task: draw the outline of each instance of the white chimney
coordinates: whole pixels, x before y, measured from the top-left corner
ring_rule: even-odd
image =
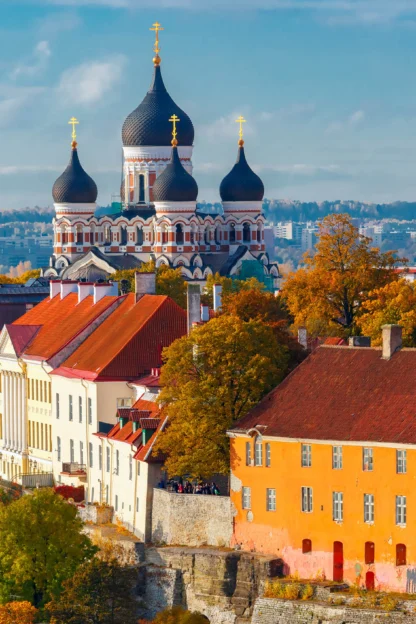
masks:
[[[382,328],[382,358],[388,360],[392,357],[394,353],[402,348],[402,327],[398,325],[383,325]]]
[[[60,290],[61,300],[65,298],[68,294],[75,292],[77,292],[77,283],[76,281],[68,280],[62,280],[60,283]]]
[[[221,310],[222,302],[222,285],[220,284],[214,284],[213,289],[213,307],[215,312],[217,312]]]
[[[205,305],[201,305],[201,321],[204,322],[208,322],[209,320],[209,306]]]
[[[88,296],[93,295],[94,291],[94,283],[92,282],[79,282],[78,285],[78,303],[80,303]]]
[[[118,296],[118,282],[110,282],[108,283],[95,283],[93,286],[93,293],[94,299],[93,301],[94,305],[104,297],[107,296]]]
[[[190,331],[194,323],[199,323],[201,320],[201,293],[199,284],[188,283],[187,288],[187,320],[188,334]]]
[[[56,295],[60,294],[61,290],[61,282],[58,280],[51,280],[50,283],[50,299],[54,298]]]
[[[146,294],[152,295],[156,294],[156,272],[149,272],[143,273],[135,272],[135,286],[136,302],[143,296]]]
[[[298,343],[305,349],[309,348],[308,347],[308,342],[307,329],[304,327],[299,327],[298,330]]]

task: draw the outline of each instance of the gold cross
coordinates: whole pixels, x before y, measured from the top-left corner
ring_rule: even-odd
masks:
[[[155,38],[154,51],[156,55],[157,56],[158,56],[160,51],[159,44],[159,32],[164,30],[164,28],[157,22],[155,22],[150,30],[155,32]]]
[[[238,119],[234,120],[240,125],[239,132],[239,136],[240,142],[243,138],[243,123],[246,123],[246,121],[243,116],[240,115]]]
[[[177,134],[176,123],[180,121],[180,120],[175,113],[170,117],[169,121],[173,123],[172,136],[173,137],[172,141],[172,145],[177,145],[177,138],[176,140]]]
[[[67,124],[72,125],[72,140],[75,141],[76,141],[76,130],[75,126],[79,124],[79,121],[74,117],[72,117]]]

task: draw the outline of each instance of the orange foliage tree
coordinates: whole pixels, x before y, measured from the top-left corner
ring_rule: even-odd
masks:
[[[21,602],[11,602],[4,605],[0,605],[0,624],[34,624],[38,611],[31,603],[27,601]]]

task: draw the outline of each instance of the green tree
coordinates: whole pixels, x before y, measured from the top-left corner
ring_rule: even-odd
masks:
[[[137,624],[136,605],[133,593],[137,572],[132,568],[123,568],[115,559],[107,560],[95,557],[90,561],[86,562],[79,567],[73,577],[63,582],[63,590],[59,597],[46,604],[46,609],[55,624]]]
[[[305,267],[289,275],[282,290],[282,296],[293,319],[295,327],[304,326],[312,333],[318,329],[326,334],[351,335],[356,331],[356,320],[361,312],[363,302],[371,291],[399,278],[395,270],[398,263],[403,264],[407,260],[394,257],[394,252],[390,251],[383,253],[377,248],[371,247],[371,239],[361,236],[348,214],[333,214],[324,218],[319,228],[318,242],[315,255],[305,254]]]
[[[204,325],[193,329],[189,336],[185,336],[177,340],[164,351],[165,364],[162,369],[161,383],[163,388],[160,397],[164,413],[169,416],[169,425],[159,437],[156,448],[166,456],[166,467],[170,475],[190,474],[196,477],[208,477],[216,472],[227,473],[229,469],[229,443],[226,432],[232,423],[243,416],[270,390],[284,377],[288,362],[287,348],[277,342],[272,329],[260,321],[252,320],[246,322],[235,316],[224,315],[216,318]]]
[[[73,575],[77,567],[86,560],[92,557],[96,549],[88,538],[82,531],[82,522],[75,507],[69,504],[49,489],[38,489],[33,495],[24,497],[8,505],[0,505],[0,598],[3,603],[17,595],[38,607],[61,591],[62,582]]]

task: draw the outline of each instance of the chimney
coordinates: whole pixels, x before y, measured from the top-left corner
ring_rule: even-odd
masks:
[[[78,303],[81,303],[87,296],[92,295],[93,295],[94,289],[94,283],[92,282],[79,282],[78,285]]]
[[[60,290],[61,300],[63,299],[69,294],[73,292],[77,292],[77,283],[76,281],[68,280],[61,280],[60,285]]]
[[[118,282],[109,282],[107,283],[94,283],[93,288],[93,294],[94,298],[93,303],[94,305],[104,297],[107,296],[118,296]]]
[[[209,306],[205,305],[201,305],[201,321],[204,322],[208,322],[209,320]]]
[[[308,347],[308,340],[307,329],[304,327],[299,327],[298,330],[298,343],[305,349],[309,348]]]
[[[142,297],[146,294],[152,295],[156,294],[156,272],[149,272],[143,273],[135,272],[135,288],[136,302]]]
[[[54,298],[56,295],[60,294],[61,289],[61,285],[60,281],[56,280],[51,280],[50,283],[50,299]]]
[[[222,285],[220,284],[214,284],[213,289],[213,307],[215,312],[219,312],[221,310],[222,300]]]
[[[398,325],[383,325],[382,328],[382,358],[388,360],[392,357],[394,353],[402,348],[402,327]]]
[[[187,321],[188,335],[191,330],[194,323],[199,323],[201,320],[201,293],[199,284],[188,283],[187,288]]]
[[[349,339],[348,343],[350,347],[371,347],[371,339],[370,337],[362,336],[352,336],[354,337],[349,337]]]

